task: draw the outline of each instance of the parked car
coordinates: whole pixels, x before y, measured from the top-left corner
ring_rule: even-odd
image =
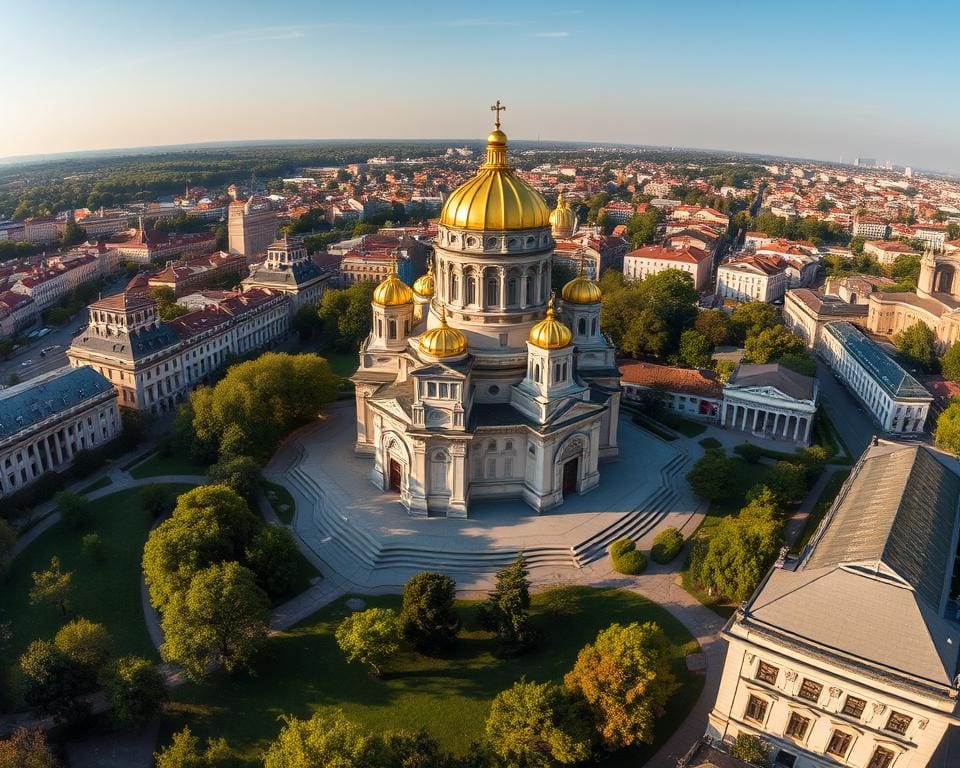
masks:
[[[25,367],[30,365],[34,363],[33,362],[32,360],[28,359],[28,360],[21,362],[21,367]]]

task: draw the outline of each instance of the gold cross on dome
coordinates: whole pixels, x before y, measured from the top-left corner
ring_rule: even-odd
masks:
[[[499,98],[495,104],[490,107],[491,111],[496,111],[495,126],[499,131],[500,125],[500,112],[506,110],[506,107],[501,105]]]

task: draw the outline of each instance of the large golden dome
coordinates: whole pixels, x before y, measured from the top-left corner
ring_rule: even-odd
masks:
[[[468,342],[466,337],[460,330],[448,326],[444,312],[441,308],[440,325],[422,334],[419,339],[419,347],[421,352],[437,358],[447,358],[462,355],[467,351]]]
[[[378,284],[373,294],[373,303],[382,306],[398,306],[412,303],[414,298],[412,289],[400,279],[396,270],[395,262],[388,276]]]
[[[582,305],[585,304],[596,304],[601,302],[602,295],[601,290],[597,284],[590,280],[585,275],[581,274],[576,277],[564,285],[562,291],[562,299],[566,302]]]
[[[423,298],[429,298],[433,296],[435,292],[435,279],[433,273],[432,261],[428,263],[428,269],[426,273],[415,280],[413,286],[414,293]]]
[[[542,349],[560,349],[570,345],[572,341],[572,333],[568,327],[557,319],[553,304],[553,299],[550,299],[546,313],[546,317],[531,328],[528,337],[530,343]]]
[[[550,211],[543,197],[527,183],[515,175],[506,158],[507,137],[499,128],[499,122],[496,129],[488,135],[486,160],[480,167],[476,175],[452,192],[445,202],[440,218],[440,224],[451,227],[477,231],[493,231],[524,230],[550,226]]]
[[[567,203],[561,189],[558,195],[556,208],[549,214],[549,222],[555,236],[569,236],[573,234],[576,226],[576,216],[571,207]]]

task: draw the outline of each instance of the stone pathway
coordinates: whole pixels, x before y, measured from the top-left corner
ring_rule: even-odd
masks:
[[[848,465],[836,465],[832,464],[826,466],[822,474],[808,492],[801,504],[795,509],[786,522],[784,529],[784,541],[787,547],[793,547],[802,536],[808,519],[812,513],[822,493],[836,470],[852,468]]]

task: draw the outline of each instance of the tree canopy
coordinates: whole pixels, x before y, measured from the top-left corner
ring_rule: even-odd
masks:
[[[370,608],[352,614],[344,619],[336,630],[336,641],[349,662],[356,661],[370,666],[373,672],[377,677],[381,676],[384,664],[397,653],[400,647],[401,629],[399,618],[394,610],[383,608]]]
[[[325,335],[332,340],[335,347],[341,350],[356,350],[370,332],[372,324],[371,303],[376,284],[372,282],[360,281],[345,289],[333,289],[325,291],[319,304],[318,313],[322,321]]]
[[[460,628],[460,620],[454,608],[456,584],[450,577],[439,573],[421,572],[410,578],[404,587],[400,617],[405,638],[420,652],[435,653],[449,648],[455,640]]]
[[[917,322],[894,335],[893,342],[899,352],[913,364],[927,370],[931,368],[935,361],[935,352],[936,338],[934,333],[922,320]]]
[[[953,398],[947,407],[938,416],[935,438],[937,446],[954,454],[960,456],[960,399]]]

